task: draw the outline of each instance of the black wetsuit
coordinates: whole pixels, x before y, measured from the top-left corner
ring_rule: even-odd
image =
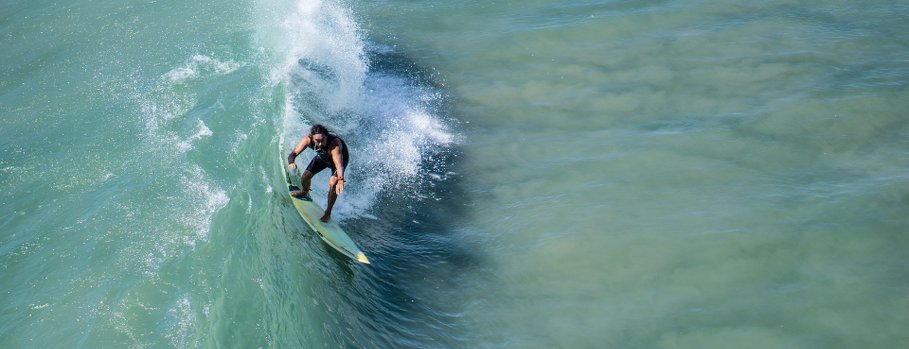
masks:
[[[333,176],[337,172],[330,152],[330,148],[336,139],[341,143],[341,152],[343,156],[343,160],[342,165],[346,171],[349,160],[350,159],[347,144],[339,137],[329,134],[326,143],[329,149],[315,149],[315,142],[311,142],[308,147],[314,150],[316,154],[310,162],[306,169],[314,175],[320,172],[326,168],[331,168]]]

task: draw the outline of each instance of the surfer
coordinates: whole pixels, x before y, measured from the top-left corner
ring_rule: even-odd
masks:
[[[309,199],[309,193],[313,176],[326,168],[331,168],[332,174],[329,180],[329,186],[327,207],[320,219],[323,222],[328,222],[336,200],[343,190],[344,186],[344,174],[349,161],[349,155],[346,143],[339,137],[330,133],[326,127],[319,123],[311,127],[309,134],[305,135],[288,156],[289,169],[296,169],[295,159],[307,148],[313,149],[315,154],[303,173],[301,179],[301,190],[291,191],[292,196],[303,199]]]

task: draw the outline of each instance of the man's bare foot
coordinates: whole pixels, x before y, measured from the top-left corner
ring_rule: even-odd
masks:
[[[290,195],[296,198],[303,200],[312,200],[309,196],[309,191],[307,190],[295,190],[290,192]]]
[[[330,219],[330,214],[324,214],[320,219],[320,221],[324,223],[328,223]]]

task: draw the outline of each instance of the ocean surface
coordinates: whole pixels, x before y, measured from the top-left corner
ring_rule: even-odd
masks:
[[[440,1],[226,0],[222,1],[124,0],[66,1],[0,0],[0,327],[0,348],[900,348],[909,342],[909,18],[906,1],[656,1]],[[333,251],[308,229],[286,195],[284,172],[287,151],[315,123],[323,123],[350,144],[351,162],[334,217],[368,255],[373,264],[359,265]],[[314,178],[316,200],[324,205],[328,176],[325,172]]]

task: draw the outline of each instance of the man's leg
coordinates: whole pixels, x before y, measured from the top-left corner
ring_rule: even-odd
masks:
[[[330,178],[329,185],[329,189],[327,203],[327,207],[324,214],[320,219],[323,222],[327,222],[330,220],[332,209],[338,196],[336,192],[336,186],[338,181],[336,176],[332,175]]]
[[[311,172],[307,170],[302,173],[301,179],[301,190],[292,192],[291,195],[300,198],[308,197],[311,185],[311,179],[315,175]]]

